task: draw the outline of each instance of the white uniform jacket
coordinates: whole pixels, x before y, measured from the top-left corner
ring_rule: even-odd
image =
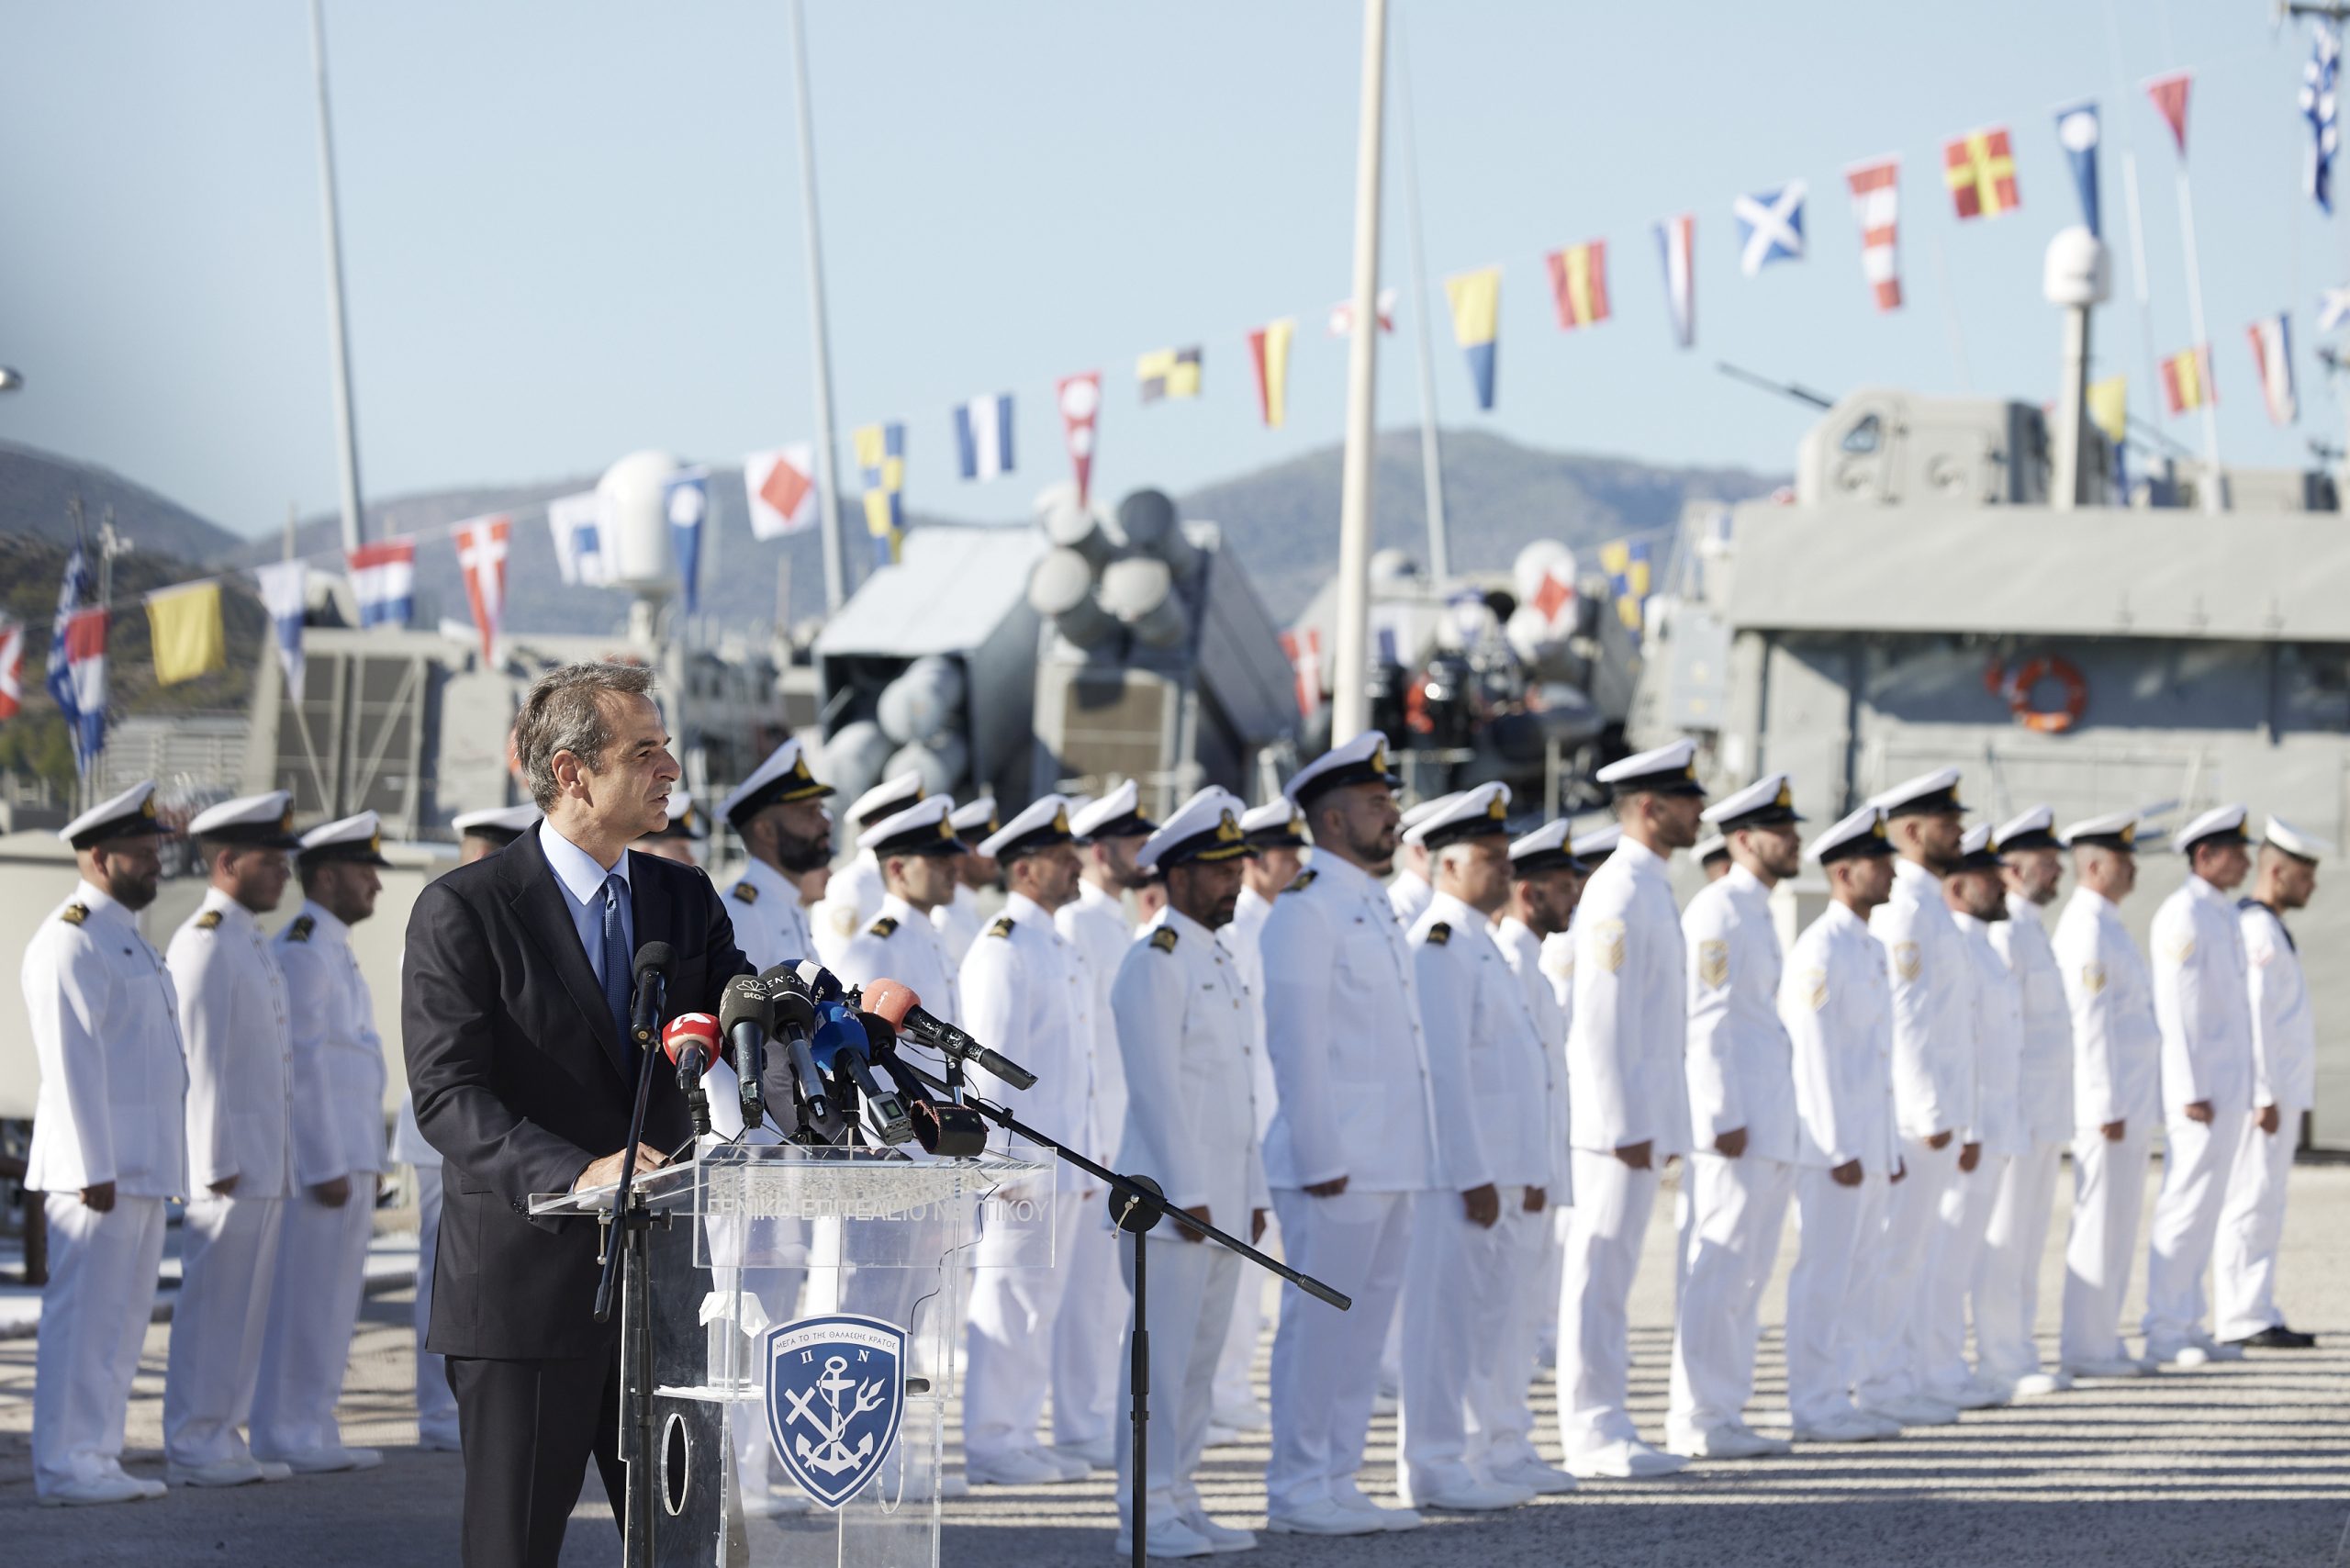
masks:
[[[961,1006],[956,969],[948,962],[943,941],[926,917],[896,893],[886,894],[875,917],[843,947],[838,960],[827,965],[845,985],[862,987],[883,978],[894,979],[914,991],[923,1010],[949,1022],[961,1024]],[[979,1036],[982,1044],[1002,1048],[1000,1042]],[[1002,1053],[1018,1061],[1016,1048]]]
[[[24,956],[19,978],[39,1071],[35,1116],[24,1186],[34,1193],[70,1193],[111,1181],[126,1198],[186,1195],[184,1108],[186,1081],[173,982],[162,958],[143,937],[130,911],[84,879],[70,898],[44,917]]]
[[[1540,1032],[1550,1083],[1550,1103],[1544,1138],[1549,1162],[1548,1190],[1553,1202],[1564,1207],[1572,1186],[1572,1165],[1568,1144],[1571,1107],[1565,1052],[1567,1013],[1552,978],[1543,967],[1553,951],[1565,955],[1571,989],[1572,945],[1563,932],[1545,940],[1514,917],[1505,917],[1494,929],[1494,942],[1516,976]]]
[[[2191,875],[2159,907],[2151,928],[2154,1009],[2162,1037],[2161,1070],[2163,1102],[2166,1114],[2195,1102],[2210,1102],[2215,1107],[2249,1108],[2255,1092],[2248,963],[2240,916],[2231,899],[2199,877]]]
[[[1560,1013],[1562,1031],[1572,1024],[1575,966],[1575,941],[1572,919],[1569,929],[1542,938],[1540,956],[1540,971],[1549,981]]]
[[[1991,944],[2014,973],[2021,988],[2023,1042],[2019,1079],[2025,1124],[2033,1140],[2045,1144],[2064,1144],[2072,1137],[2074,1062],[2070,1011],[2060,969],[2038,905],[2013,892],[2008,895],[2009,920],[1990,924]]]
[[[942,937],[950,959],[960,966],[986,923],[981,914],[978,894],[969,887],[957,884],[949,901],[934,908],[931,913],[932,923]]]
[[[1494,1182],[1505,1187],[1544,1186],[1551,1175],[1547,1141],[1550,1097],[1550,1072],[1539,1025],[1527,1002],[1523,987],[1489,933],[1486,917],[1456,897],[1438,890],[1409,933],[1433,1089],[1441,1181],[1448,1189],[1461,1193]]]
[[[776,965],[818,957],[810,926],[808,909],[800,903],[799,890],[781,871],[763,861],[751,859],[726,890],[724,906],[734,931],[737,947],[761,971]]]
[[[2255,1104],[2277,1104],[2288,1119],[2314,1103],[2314,1023],[2297,946],[2277,913],[2249,898],[2240,904],[2240,919],[2249,967],[2249,988],[2258,1091]],[[2288,1126],[2282,1136],[2296,1136]]]
[[[814,906],[809,923],[818,958],[836,972],[846,946],[881,909],[886,891],[878,858],[871,851],[859,851],[850,861],[834,871],[828,881],[825,897]]]
[[[197,1191],[234,1176],[238,1199],[281,1197],[290,1191],[291,1018],[284,977],[254,915],[224,891],[209,888],[200,908],[173,936],[166,957],[177,993],[181,1031],[187,1053],[186,1140],[189,1180]]]
[[[372,996],[349,942],[349,927],[316,902],[307,902],[299,914],[278,934],[272,947],[283,973],[291,1009],[293,1049],[290,1125],[297,1181],[306,1188],[356,1172],[380,1172],[387,1169],[383,1103],[387,1080],[381,1042],[375,1026]]]
[[[2151,980],[2143,957],[2113,903],[2086,887],[2075,889],[2051,941],[2069,1001],[2076,1056],[2074,1108],[2078,1128],[2086,1132],[2121,1120],[2147,1124],[2157,1111],[2160,1033],[2154,1013]]]
[[[1912,861],[1897,859],[1891,897],[1870,915],[1870,931],[1886,947],[1893,1002],[1896,1100],[1904,1136],[1922,1140],[1945,1130],[1958,1133],[1961,1142],[1973,1141],[1974,1039],[1968,1014],[1973,963],[1944,900],[1940,880]]]
[[[1050,913],[1024,894],[1014,893],[961,962],[958,983],[963,1014],[957,1020],[968,1033],[1035,1073],[1038,1081],[1027,1090],[1015,1090],[979,1069],[971,1070],[973,1087],[1035,1126],[1096,1160],[1107,1158],[1115,1131],[1099,1126],[1092,1065],[1093,1037],[1091,982],[1074,949],[1057,931]]]
[[[1347,1176],[1350,1191],[1404,1192],[1435,1190],[1438,1180],[1428,1062],[1409,947],[1381,885],[1359,868],[1330,854],[1277,899],[1260,939],[1266,979],[1266,1040],[1280,1099],[1263,1149],[1268,1180],[1277,1188],[1304,1188]]]
[[[1793,1073],[1799,1129],[1797,1163],[1830,1170],[1858,1159],[1866,1175],[1889,1177],[1898,1163],[1899,1140],[1892,1079],[1892,1004],[1885,952],[1863,920],[1841,902],[1834,902],[1796,938],[1778,995],[1781,1017],[1791,1037]]]
[[[1237,899],[1233,921],[1217,935],[1237,965],[1248,995],[1259,1047],[1251,1055],[1258,1136],[1260,1142],[1269,1128],[1278,1099],[1268,1053],[1261,1047],[1265,1036],[1264,1002],[1264,972],[1261,942],[1263,927],[1273,903],[1245,886]]]
[[[1790,1037],[1777,1013],[1783,958],[1770,907],[1770,890],[1741,865],[1695,893],[1681,920],[1687,954],[1687,1083],[1694,1148],[1709,1151],[1718,1137],[1738,1128],[1747,1130],[1747,1156],[1793,1164],[1797,1142]]]
[[[2033,1139],[2020,1101],[2024,1024],[2021,983],[1992,944],[1992,924],[1962,913],[1953,914],[1964,938],[1975,970],[1976,1081],[1973,1137],[1986,1152],[1996,1155],[2029,1154]]]
[[[1248,1236],[1249,1210],[1270,1206],[1270,1198],[1258,1147],[1251,1094],[1254,1045],[1250,1010],[1231,957],[1211,930],[1169,907],[1129,946],[1113,982],[1113,1002],[1130,1093],[1116,1169],[1150,1175],[1160,1182],[1170,1204],[1186,1209],[1206,1204],[1211,1222],[1237,1236]]]
[[[1123,1127],[1126,1103],[1125,1073],[1111,998],[1112,986],[1135,934],[1125,902],[1087,882],[1080,882],[1078,897],[1056,911],[1053,917],[1058,932],[1076,949],[1095,995],[1091,1012],[1094,1032],[1093,1067],[1097,1099],[1104,1126],[1114,1136]]]
[[[1434,898],[1434,889],[1427,877],[1416,870],[1406,869],[1394,876],[1387,886],[1386,895],[1398,925],[1408,932]]]
[[[1664,1156],[1687,1152],[1689,1133],[1684,1062],[1685,955],[1677,910],[1662,858],[1628,837],[1588,880],[1575,915],[1575,987],[1568,1049],[1572,1100],[1571,1142],[1573,1148],[1604,1154],[1632,1144],[1652,1142],[1651,1168],[1661,1166]]]

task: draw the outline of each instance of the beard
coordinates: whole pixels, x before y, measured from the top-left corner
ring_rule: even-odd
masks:
[[[788,875],[803,875],[827,864],[831,857],[831,846],[828,835],[811,838],[778,830],[776,853],[778,864]]]

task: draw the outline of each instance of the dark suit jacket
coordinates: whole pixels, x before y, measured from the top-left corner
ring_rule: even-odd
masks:
[[[534,828],[498,853],[437,879],[418,898],[408,927],[401,1003],[404,1051],[420,1130],[443,1159],[444,1200],[427,1346],[446,1356],[506,1359],[568,1358],[599,1354],[618,1332],[618,1314],[602,1325],[593,1319],[599,1226],[591,1219],[532,1219],[526,1210],[532,1194],[567,1191],[588,1164],[625,1146],[634,1090],[621,1041]],[[635,941],[667,941],[676,958],[666,994],[668,1016],[693,1010],[715,1014],[724,981],[753,968],[738,949],[722,899],[699,869],[631,851],[629,864]],[[672,1073],[655,1066],[643,1141],[672,1150],[690,1136],[688,1113]]]

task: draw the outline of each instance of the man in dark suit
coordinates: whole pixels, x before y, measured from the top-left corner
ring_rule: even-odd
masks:
[[[591,1220],[531,1218],[531,1196],[615,1182],[629,1129],[636,1071],[626,1027],[633,952],[651,940],[673,948],[667,1012],[715,1011],[726,980],[750,971],[717,893],[702,872],[625,847],[665,824],[669,790],[680,775],[643,666],[582,663],[551,671],[530,690],[515,726],[516,755],[545,820],[498,853],[448,873],[423,890],[408,922],[401,1001],[405,1054],[420,1132],[443,1159],[445,1193],[427,1348],[444,1356],[458,1408],[464,1464],[464,1561],[470,1565],[554,1564],[592,1451],[619,1516],[627,1473],[618,1453],[619,1322],[594,1320],[599,1226]],[[689,1138],[689,1115],[671,1073],[655,1071],[638,1159],[642,1171]]]

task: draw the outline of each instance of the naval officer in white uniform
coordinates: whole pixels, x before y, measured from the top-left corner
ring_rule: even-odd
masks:
[[[164,1401],[167,1476],[177,1484],[229,1485],[285,1477],[288,1468],[253,1456],[241,1431],[251,1414],[292,1164],[289,1141],[291,1017],[285,980],[256,917],[277,908],[290,873],[285,852],[300,842],[290,831],[290,795],[282,790],[225,801],[198,813],[189,823],[211,882],[199,910],[174,935],[167,949],[188,1058],[187,1147],[191,1191],[183,1230],[183,1287],[173,1316]]]
[[[2136,886],[2136,817],[2127,812],[2074,823],[2063,836],[2073,852],[2076,887],[2051,939],[2071,1008],[2075,1057],[2074,1209],[2067,1246],[2060,1352],[2062,1371],[2088,1377],[2135,1377],[2153,1370],[2126,1352],[2118,1331],[2133,1256],[2159,1094],[2160,1030],[2154,1013],[2151,974],[2117,907]]]
[[[2226,1183],[2245,1137],[2261,1136],[2254,1121],[2256,1084],[2248,959],[2242,924],[2232,893],[2250,869],[2245,807],[2237,803],[2210,810],[2180,829],[2176,844],[2191,874],[2159,907],[2150,932],[2155,1014],[2162,1036],[2162,1081],[2165,1144],[2162,1183],[2151,1221],[2143,1354],[2157,1362],[2188,1366],[2244,1357],[2243,1348],[2219,1343],[2208,1330],[2206,1285]]]
[[[73,849],[81,878],[71,897],[43,917],[25,953],[19,978],[40,1081],[24,1185],[42,1202],[50,1249],[31,1399],[34,1495],[41,1506],[94,1506],[162,1496],[164,1483],[129,1476],[120,1465],[128,1402],[154,1299],[164,1238],[166,1199],[187,1191],[184,1142],[185,1068],[173,985],[162,956],[142,936],[135,916],[153,902],[160,876],[153,783],[142,782],[70,821],[59,833]]]
[[[913,991],[925,1011],[950,1022],[959,1022],[961,1011],[956,968],[948,960],[944,942],[929,919],[930,912],[952,896],[955,857],[966,850],[946,819],[954,804],[948,797],[933,794],[871,825],[859,839],[860,857],[870,854],[879,870],[884,891],[874,916],[840,948],[837,961],[828,965],[845,986],[863,987],[883,978],[894,979]]]
[[[2043,915],[2062,886],[2063,858],[2051,808],[2043,803],[2027,810],[1998,829],[2009,918],[1989,925],[1991,943],[2017,979],[2022,1001],[2022,1047],[2018,1077],[2025,1148],[2009,1161],[2001,1179],[1974,1282],[1976,1377],[2009,1399],[2057,1392],[2071,1385],[2069,1376],[2044,1368],[2033,1336],[2040,1296],[2041,1265],[2065,1149],[2072,1137],[2074,1068],[2070,1010]]]
[[[1690,1120],[1684,1073],[1686,958],[1668,869],[1671,854],[1695,845],[1705,798],[1695,777],[1694,744],[1686,739],[1610,764],[1595,776],[1614,791],[1622,840],[1586,884],[1575,916],[1575,992],[1569,1037],[1574,1199],[1562,1279],[1558,1361],[1559,1408],[1567,1470],[1580,1477],[1637,1478],[1674,1473],[1687,1462],[1642,1440],[1627,1409],[1630,1356],[1627,1306],[1664,1160],[1689,1149]]]
[[[1940,1207],[1952,1184],[1964,1181],[1978,1154],[1970,1152],[1975,1064],[1972,1018],[1973,962],[1944,900],[1941,879],[1958,860],[1963,832],[1958,770],[1950,767],[1905,781],[1874,799],[1887,813],[1888,834],[1898,851],[1891,896],[1869,916],[1872,933],[1886,948],[1893,1002],[1894,1074],[1906,1177],[1892,1193],[1859,1394],[1863,1408],[1906,1425],[1948,1425],[1957,1418],[1956,1407],[1927,1396],[1926,1313]]]
[[[1140,848],[1136,864],[1165,877],[1169,902],[1124,956],[1112,992],[1130,1090],[1116,1169],[1155,1177],[1171,1207],[1253,1242],[1261,1238],[1269,1200],[1256,1137],[1252,1096],[1255,1020],[1234,960],[1218,937],[1237,907],[1248,846],[1237,798],[1212,786],[1186,801]],[[1255,1536],[1209,1517],[1194,1481],[1213,1413],[1214,1372],[1243,1271],[1254,1268],[1236,1253],[1205,1240],[1171,1213],[1144,1237],[1120,1233],[1121,1253],[1131,1281],[1133,1247],[1147,1246],[1149,1269],[1148,1376],[1157,1419],[1145,1475],[1145,1549],[1151,1556],[1187,1557],[1249,1550]],[[1115,1452],[1122,1496],[1133,1480],[1131,1424],[1119,1428]],[[1131,1551],[1130,1521],[1122,1515],[1120,1552]],[[1132,1391],[1122,1379],[1117,1396],[1123,1405]]]
[[[386,1073],[370,990],[350,942],[351,926],[372,916],[384,868],[377,813],[370,811],[315,828],[302,837],[297,866],[305,896],[303,908],[272,943],[293,1012],[291,1140],[296,1190],[285,1207],[252,1421],[254,1454],[304,1473],[370,1467],[381,1461],[377,1450],[345,1447],[335,1417],[364,1284],[364,1261],[386,1157],[384,1108]]]
[[[978,847],[1002,830],[997,801],[992,795],[985,795],[957,807],[948,818],[958,837],[973,847],[957,860],[957,885],[949,901],[932,911],[933,923],[946,943],[949,958],[959,967],[987,923],[982,912],[981,894],[995,895],[1002,875],[998,864]]]
[[[1826,829],[1806,849],[1828,879],[1830,902],[1797,939],[1787,958],[1777,1004],[1790,1038],[1798,1126],[1798,1254],[1788,1282],[1785,1339],[1788,1402],[1797,1441],[1864,1441],[1898,1436],[1899,1423],[1862,1410],[1851,1400],[1873,1304],[1873,1282],[1891,1190],[1903,1178],[1892,1076],[1892,1007],[1885,950],[1869,934],[1868,916],[1892,891],[1894,854],[1881,808],[1869,803]]]
[[[1511,1331],[1528,1277],[1539,1267],[1549,1215],[1550,1082],[1540,1024],[1488,929],[1507,901],[1510,880],[1507,785],[1495,782],[1461,791],[1410,832],[1427,849],[1434,894],[1409,933],[1437,1113],[1439,1184],[1417,1198],[1404,1297],[1399,1498],[1406,1506],[1476,1511],[1512,1507],[1539,1495],[1572,1491],[1573,1478],[1543,1463],[1533,1450],[1524,1368],[1514,1356]]]
[[[1452,803],[1456,797],[1446,795],[1421,801],[1403,812],[1399,823],[1401,845],[1397,857],[1398,868],[1388,883],[1387,895],[1398,924],[1408,930],[1425,911],[1433,895],[1429,853],[1409,836],[1414,829]]]
[[[925,795],[919,774],[910,772],[893,777],[866,791],[851,804],[846,814],[849,830],[858,834],[858,853],[831,875],[824,897],[812,911],[809,925],[818,958],[837,972],[841,953],[878,912],[885,894],[885,881],[878,859],[863,847],[875,825],[922,801]]]
[[[1283,1288],[1271,1361],[1272,1438],[1267,1474],[1269,1531],[1345,1536],[1418,1525],[1419,1515],[1374,1504],[1356,1484],[1377,1388],[1381,1350],[1404,1278],[1415,1194],[1436,1188],[1434,1115],[1411,954],[1380,881],[1393,863],[1398,819],[1384,736],[1367,731],[1311,761],[1289,780],[1285,793],[1304,812],[1314,842],[1314,877],[1276,902],[1262,935],[1268,1041],[1280,1102],[1264,1144],[1264,1163],[1290,1263],[1352,1297],[1354,1308],[1340,1315],[1292,1288]]]
[[[1040,1130],[1094,1158],[1106,1141],[1095,1126],[1091,977],[1053,921],[1054,912],[1075,897],[1080,869],[1064,797],[1050,793],[1035,801],[977,847],[1002,867],[1011,890],[1003,910],[974,943],[959,969],[962,1027],[1014,1056],[1038,1081],[1027,1090],[1014,1090],[979,1069],[971,1073],[974,1090]],[[1042,1188],[1051,1194],[1054,1266],[1013,1266],[1019,1237],[982,1236],[968,1304],[969,1362],[964,1387],[964,1444],[971,1484],[1025,1485],[1080,1479],[1091,1470],[1089,1460],[1040,1444],[1036,1429],[1050,1388],[1058,1417],[1078,1416],[1077,1402],[1054,1375],[1067,1364],[1061,1322],[1069,1277],[1064,1268],[1081,1229],[1102,1227],[1102,1188],[1074,1169]]]
[[[2265,1350],[2313,1349],[2316,1337],[2289,1327],[2275,1301],[2275,1281],[2289,1170],[2301,1122],[2314,1100],[2314,1026],[2299,949],[2284,916],[2306,907],[2315,890],[2319,864],[2335,846],[2271,814],[2266,822],[2253,894],[2239,905],[2248,963],[2258,1099],[2257,1131],[2245,1137],[2228,1182],[2215,1256],[2215,1329],[2220,1341]]]
[[[816,956],[810,909],[801,903],[798,879],[829,862],[832,852],[831,823],[821,802],[835,791],[810,772],[801,742],[793,737],[781,743],[744,782],[722,801],[718,814],[733,827],[747,857],[741,874],[728,890],[726,907],[743,953],[760,969]]]
[[[1744,1420],[1760,1334],[1759,1307],[1796,1186],[1797,1131],[1790,1037],[1777,1013],[1783,959],[1771,910],[1772,889],[1799,872],[1801,846],[1789,778],[1774,772],[1714,804],[1702,815],[1725,839],[1732,868],[1695,893],[1680,922],[1687,954],[1687,1084],[1693,1145],[1679,1244],[1681,1264],[1667,1422],[1669,1450],[1692,1458],[1748,1458],[1788,1451],[1787,1440],[1754,1431]]]

